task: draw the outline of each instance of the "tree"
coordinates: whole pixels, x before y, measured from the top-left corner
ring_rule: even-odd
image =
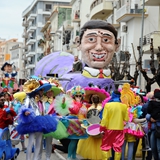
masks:
[[[151,90],[151,85],[156,82],[160,87],[160,53],[157,53],[158,64],[158,68],[156,69],[155,65],[154,61],[155,63],[155,56],[153,43],[153,39],[151,39],[150,48],[151,54],[150,59],[151,57],[150,64],[150,68],[151,72],[153,75],[153,76],[151,79],[147,74],[147,70],[145,70],[142,66],[142,58],[143,54],[141,55],[140,51],[141,47],[139,45],[137,48],[139,52],[139,56],[138,65],[137,63],[139,71],[141,72],[146,82],[147,83],[145,87],[147,92],[150,92]],[[158,48],[160,52],[160,47],[158,47]]]
[[[130,54],[131,53],[127,52],[120,51],[119,55],[119,58],[117,58],[118,55],[115,53],[111,62],[110,68],[111,72],[111,75],[112,79],[116,81],[121,80],[125,78],[127,72],[129,72],[130,68],[129,62],[130,58]]]

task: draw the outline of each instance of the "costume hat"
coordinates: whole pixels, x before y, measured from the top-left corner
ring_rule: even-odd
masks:
[[[56,96],[61,93],[65,93],[64,92],[63,88],[58,80],[54,78],[51,78],[48,80],[52,86],[51,88],[52,92],[53,90],[54,96]]]
[[[7,62],[5,62],[1,68],[2,71],[4,71],[4,68],[8,65],[12,65]]]
[[[47,81],[45,80],[41,80],[39,81],[40,85],[39,88],[38,88],[34,91],[37,92],[41,90],[44,90],[42,91],[46,92],[51,89],[52,85]]]
[[[36,89],[40,87],[40,85],[39,81],[38,81],[34,79],[30,79],[26,81],[23,86],[23,91],[28,94],[33,93]]]
[[[22,104],[23,102],[26,97],[26,93],[24,92],[18,92],[14,94],[13,95],[14,99],[15,99],[21,102]]]
[[[103,89],[101,89],[96,86],[91,86],[93,87],[86,87],[84,88],[85,92],[85,94],[84,101],[89,102],[90,102],[92,94],[93,95],[98,95],[100,99],[100,103],[107,98],[110,97],[110,94]]]

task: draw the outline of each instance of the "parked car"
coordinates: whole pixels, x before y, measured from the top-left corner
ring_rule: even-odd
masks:
[[[19,148],[13,148],[12,145],[10,137],[10,133],[8,128],[4,128],[6,129],[0,129],[0,160],[17,160],[17,158],[19,154]]]

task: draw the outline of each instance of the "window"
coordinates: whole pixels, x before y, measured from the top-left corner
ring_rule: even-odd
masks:
[[[50,4],[46,4],[45,7],[45,11],[50,11],[52,9],[52,5]]]

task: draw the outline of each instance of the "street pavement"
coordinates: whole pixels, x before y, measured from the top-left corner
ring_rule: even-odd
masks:
[[[62,152],[58,150],[55,150],[55,153],[52,153],[51,156],[50,160],[66,160],[67,158],[67,154]],[[26,158],[26,153],[23,152],[25,151],[21,151],[18,157],[17,160],[25,160]],[[42,159],[43,160],[45,160],[45,150],[43,150]],[[20,142],[16,147],[20,149],[21,150],[22,148]],[[59,144],[59,143],[57,140],[53,140],[54,145],[55,144]],[[26,146],[27,146],[28,140],[27,138],[25,141]],[[82,157],[78,156],[77,157],[77,158],[82,159]]]
[[[51,156],[50,160],[66,160],[67,158],[67,154],[57,150],[55,150],[55,153],[52,153]],[[18,160],[26,160],[26,153],[23,152],[25,151],[21,151],[19,155],[17,159]],[[42,159],[43,160],[45,160],[45,150],[43,150]],[[17,147],[21,150],[21,148],[22,148],[20,143],[15,147]],[[77,158],[81,160],[84,159],[78,155],[77,154]],[[54,140],[53,143],[58,144],[60,143],[56,140]],[[26,146],[27,146],[28,139],[25,140]],[[140,160],[143,158],[136,158],[136,160]]]

